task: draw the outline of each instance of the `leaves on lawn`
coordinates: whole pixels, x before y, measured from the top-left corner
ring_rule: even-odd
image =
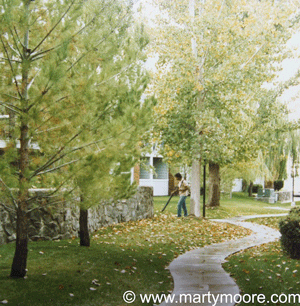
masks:
[[[299,261],[291,259],[283,252],[279,241],[269,243],[247,249],[233,255],[227,258],[227,263],[224,264],[224,268],[233,275],[242,292],[251,293],[261,292],[267,296],[270,296],[275,293],[278,294],[289,291],[296,293],[299,291]],[[265,225],[273,225],[272,227],[276,228],[276,222],[278,222],[278,218],[267,218],[275,220],[267,220],[261,219],[256,221],[259,223]]]
[[[194,218],[179,218],[169,215],[161,215],[150,219],[146,219],[138,221],[119,224],[110,226],[99,230],[92,238],[99,244],[115,244],[120,246],[124,250],[136,247],[152,249],[161,246],[161,252],[157,252],[158,258],[161,259],[165,256],[167,256],[166,247],[175,257],[182,253],[195,248],[201,247],[207,244],[217,243],[232,239],[236,239],[244,236],[250,234],[249,230],[232,225],[221,223],[215,223],[210,221]],[[120,264],[115,261],[117,267]]]
[[[92,284],[98,286],[100,286],[101,285],[97,279],[93,279],[95,280],[92,280]]]

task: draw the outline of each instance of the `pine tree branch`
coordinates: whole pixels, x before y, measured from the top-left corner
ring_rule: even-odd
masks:
[[[59,129],[61,129],[61,128],[71,124],[72,123],[67,123],[69,124],[66,124],[50,128],[49,128],[45,130],[39,130],[38,132],[39,127],[40,129],[42,125],[40,125],[36,130],[35,128],[35,133],[36,135],[48,132]],[[52,119],[54,117],[50,117],[45,123]]]
[[[16,108],[18,107],[11,105],[13,104],[7,104],[4,102],[0,101],[0,105],[4,106],[4,107],[13,111],[14,112],[19,114],[20,116],[22,112],[19,108]]]
[[[32,178],[38,174],[36,173],[38,173],[45,170],[51,166],[56,162],[60,160],[64,157],[66,156],[66,154],[60,155],[67,147],[68,143],[69,144],[79,136],[83,131],[84,130],[81,130],[72,137],[70,139],[67,143],[60,148],[59,148],[57,152],[55,152],[53,156],[49,158],[49,160],[32,174],[31,177]]]
[[[60,46],[56,46],[58,47],[55,47],[48,49],[36,54],[30,58],[32,61],[36,61],[41,59],[44,58],[45,54],[50,52],[58,48]]]
[[[115,137],[113,136],[111,136],[109,137],[95,141],[89,143],[81,146],[79,147],[74,148],[65,154],[65,156],[69,155],[70,154],[83,149],[97,144],[107,140],[114,139]],[[128,131],[133,127],[135,126],[133,125],[131,125],[131,126],[123,130],[117,134],[119,136]]]
[[[101,40],[96,44],[90,48],[91,49],[81,55],[67,70],[67,72],[69,71],[76,65],[84,58],[89,54],[94,51],[95,48],[99,47],[102,43],[106,41],[108,37],[114,33],[116,29],[120,26],[121,23],[129,13],[131,11],[128,9],[126,13],[120,20],[120,22]]]
[[[42,206],[43,207],[38,206],[27,210],[26,213],[27,214],[45,207],[54,206],[58,204],[64,203],[65,200],[63,198],[62,200],[58,200],[53,202],[50,202]],[[28,202],[30,202],[34,201],[40,197],[36,196],[34,197],[30,198],[29,197]],[[43,196],[44,200],[45,198],[47,199],[52,197],[52,195],[46,195],[48,196]],[[51,194],[54,194],[58,192],[60,188],[56,190]],[[78,198],[76,197],[72,197],[74,198],[70,198],[70,200],[75,200]],[[68,193],[70,194],[76,189],[74,188],[69,192]]]
[[[61,128],[59,127],[50,128],[44,131],[39,131],[44,125],[52,119],[55,117],[51,116],[47,119],[44,119],[42,124],[38,126],[35,130],[36,135],[37,134],[40,134],[51,130],[54,129]],[[99,120],[104,114],[108,114],[109,110],[111,110],[113,107],[113,105],[110,105],[110,106],[106,108],[99,114],[97,116],[93,122],[91,123],[93,124]],[[63,100],[69,97],[69,95],[65,95],[67,96],[64,96],[52,103],[54,103],[54,104]],[[40,113],[43,113],[45,110],[45,108],[41,110]],[[66,107],[65,110],[67,109]],[[72,108],[71,106],[70,108]],[[66,126],[65,124],[64,126]]]
[[[12,201],[12,204],[13,202],[15,208],[16,208],[17,210],[18,206],[17,202],[12,193],[10,188],[6,185],[2,179],[3,178],[0,178],[0,182],[8,192]]]
[[[2,94],[5,96],[13,99],[20,100],[20,98],[15,96],[10,95],[5,93]]]
[[[50,193],[46,196],[43,198],[50,198],[55,194],[68,182],[73,178],[71,177],[75,177],[75,174],[71,174],[57,187]],[[38,198],[37,196],[30,198],[27,202],[32,201]],[[72,188],[68,193],[69,194],[71,194],[75,189],[76,188]],[[49,204],[45,206],[49,206],[55,204],[53,203],[49,203]],[[31,210],[29,210],[30,213],[30,211],[38,209],[39,207],[35,208],[34,208]],[[62,201],[58,201],[55,203],[59,203]]]
[[[67,152],[63,154],[61,154],[67,147],[68,143],[69,144],[78,137],[84,131],[82,130],[76,134],[62,147],[42,166],[38,169],[30,176],[30,180],[31,179],[36,176],[43,171],[50,167],[57,162],[61,160],[65,157],[73,153],[97,144],[107,140],[114,139],[114,136],[112,136],[85,144],[79,147],[76,147]],[[126,129],[121,131],[117,136],[121,135],[127,131],[128,131],[134,126],[132,125]]]
[[[59,45],[37,53],[33,55],[32,54],[31,60],[34,61],[38,60],[43,58],[45,54],[57,49],[61,47],[64,44],[59,44]],[[89,27],[90,24],[92,24],[97,16],[96,14],[86,25],[85,25],[68,39],[66,40],[67,42],[71,41],[77,36],[81,34],[85,29]],[[102,8],[98,15],[100,15],[109,5],[109,3],[107,3],[107,5]]]
[[[25,46],[24,45],[18,34],[16,27],[14,25],[14,31],[18,39],[18,41],[21,45],[24,50]],[[23,58],[22,51],[21,53],[21,58]]]
[[[12,65],[12,60],[11,60],[9,55],[8,52],[7,48],[2,38],[2,36],[0,33],[0,39],[5,52],[7,56],[11,71],[13,75],[14,82],[16,86],[17,91],[21,99],[23,98],[19,87],[18,81],[17,81],[14,69]]]
[[[101,82],[95,85],[98,86],[99,86],[118,76],[122,74],[122,72],[126,71],[126,70],[132,66],[133,66],[134,63],[132,63],[122,69],[121,70],[121,71],[107,79],[102,81],[103,82]]]
[[[61,47],[64,44],[60,44],[56,46],[40,52],[33,55],[32,55],[31,59],[32,61],[36,61],[43,58],[45,55],[46,54]],[[82,28],[76,33],[73,35],[68,39],[65,41],[67,42],[71,41],[73,39],[83,31],[89,24],[93,22],[94,18],[93,18],[87,25]]]
[[[2,60],[9,61],[21,64],[22,62],[21,61],[12,59],[1,57],[0,59]]]
[[[71,161],[58,166],[47,170],[45,171],[40,172],[36,174],[36,176],[41,175],[48,173],[53,172],[71,164],[78,162],[81,159],[78,159]]]
[[[28,106],[27,111],[28,111],[37,104],[42,101],[43,97],[47,94],[51,87],[50,85],[49,87],[50,80],[48,80],[48,82],[41,94],[40,96],[35,99],[35,101]],[[31,80],[31,82],[30,85],[32,82]]]
[[[32,78],[28,85],[28,90],[29,90],[34,82],[34,81],[38,75],[41,70],[42,69],[37,69],[36,73],[35,74],[33,78],[32,76]],[[28,107],[27,110],[28,112],[31,107]]]
[[[2,206],[7,210],[13,212],[15,212],[15,210],[9,207],[3,203],[0,202],[1,207]]]
[[[9,28],[10,31],[14,42],[16,46],[17,50],[16,50],[9,45],[12,50],[16,53],[17,53],[19,57],[23,60],[24,59],[23,56],[22,52],[18,47],[18,43],[16,39],[15,40],[15,35],[11,28]]]
[[[34,61],[41,59],[44,57],[43,55],[57,49],[63,45],[64,44],[60,44],[56,46],[40,52],[33,55],[32,54],[31,60]],[[86,25],[79,30],[66,41],[68,42],[72,40],[77,36],[82,33],[85,29],[89,27],[89,25],[93,23],[97,15],[91,19]],[[101,11],[100,11],[98,15],[100,15],[105,9],[105,8],[109,6],[109,2],[107,5],[103,7]]]
[[[57,22],[44,37],[31,52],[32,53],[34,53],[47,39],[56,28],[62,21],[63,19],[68,13],[71,9],[75,3],[77,1],[73,0],[72,1],[71,3],[65,12],[59,19]]]

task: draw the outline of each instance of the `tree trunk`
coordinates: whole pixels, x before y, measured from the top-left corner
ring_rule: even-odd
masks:
[[[90,241],[88,225],[88,209],[86,209],[80,208],[80,217],[79,221],[80,225],[80,229],[79,233],[80,239],[80,245],[83,246],[89,247],[90,245]]]
[[[220,206],[220,168],[218,164],[210,162],[209,165],[209,197],[208,206],[211,207],[216,207]]]
[[[248,190],[248,193],[249,197],[252,197],[253,193],[253,183],[251,180],[250,183]]]
[[[29,187],[29,181],[28,177],[29,167],[29,135],[28,112],[28,98],[29,76],[30,64],[29,55],[29,27],[30,1],[25,2],[25,15],[24,17],[27,23],[27,27],[25,31],[24,40],[22,64],[22,79],[20,88],[21,102],[21,110],[22,114],[20,118],[20,136],[19,165],[19,191],[17,203],[17,220],[16,243],[16,247],[10,275],[13,278],[23,278],[26,274],[26,270],[28,250],[28,218],[27,213],[28,209]]]
[[[28,222],[27,218],[26,211],[23,210],[23,206],[21,203],[17,211],[17,230],[16,234],[17,234],[15,254],[13,260],[10,277],[15,278],[24,278],[26,274],[27,259],[28,249],[28,237],[27,232]]]
[[[274,188],[274,181],[265,181],[265,186],[263,187],[268,188]]]
[[[201,163],[199,159],[198,160],[194,160],[192,164],[191,184],[191,190],[190,209],[190,214],[191,214],[197,217],[200,217],[200,192],[201,184],[200,186],[201,167]]]
[[[29,158],[28,143],[28,127],[26,124],[22,124],[21,128],[20,147],[19,170],[19,186],[20,186],[18,198],[17,219],[16,244],[15,254],[14,257],[10,276],[14,278],[23,278],[26,274],[26,269],[28,250],[28,215],[27,217],[28,205],[27,200],[29,197],[28,190],[29,186],[28,184],[28,180],[25,174],[28,169]]]

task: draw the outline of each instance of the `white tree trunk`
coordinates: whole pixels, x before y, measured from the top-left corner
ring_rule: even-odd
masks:
[[[191,189],[190,210],[190,214],[196,216],[196,217],[200,217],[200,190],[201,186],[200,182],[201,172],[201,163],[199,159],[195,160],[194,159],[192,163],[191,184]]]
[[[201,186],[200,182],[201,170],[201,164],[200,159],[195,159],[197,160],[193,160],[192,164],[191,185],[191,189],[190,210],[190,214],[191,214],[197,217],[200,217],[200,190]],[[192,22],[194,22],[195,14],[195,1],[193,0],[189,0],[189,12],[191,19],[192,17]],[[197,60],[197,45],[194,37],[192,37],[191,42],[192,50],[195,57]]]

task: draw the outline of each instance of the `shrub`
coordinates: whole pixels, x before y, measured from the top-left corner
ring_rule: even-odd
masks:
[[[274,181],[274,187],[275,191],[278,191],[283,188],[284,184],[284,181],[280,180],[276,181]]]
[[[300,259],[300,208],[293,208],[290,212],[286,219],[280,221],[279,226],[281,235],[282,235],[280,240],[283,250],[293,259]]]
[[[253,193],[258,193],[258,189],[263,189],[263,186],[259,184],[254,184],[252,190]]]

